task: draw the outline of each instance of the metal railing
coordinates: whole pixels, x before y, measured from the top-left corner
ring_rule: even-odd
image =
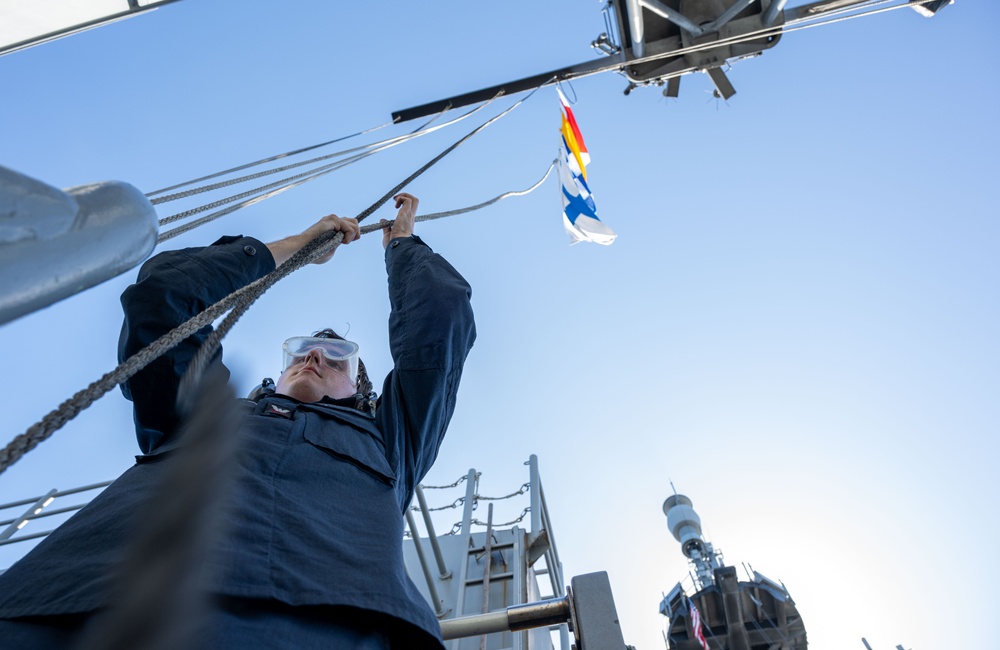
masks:
[[[514,492],[500,496],[480,495],[480,474],[474,469],[449,485],[416,487],[414,503],[406,512],[407,536],[411,538],[415,557],[411,556],[410,575],[422,575],[426,588],[425,593],[441,623],[446,639],[456,639],[483,634],[548,626],[540,624],[508,627],[502,612],[493,610],[487,597],[492,580],[511,580],[524,586],[526,580],[534,582],[536,598],[541,597],[549,608],[556,602],[566,603],[567,588],[540,475],[538,457],[532,454],[525,463],[529,471],[528,481]],[[501,536],[499,544],[502,553],[514,553],[512,572],[493,574],[490,568],[495,531],[516,532],[521,521],[526,520],[512,537]],[[493,503],[516,498],[527,493],[528,504],[514,520],[498,524],[493,516]],[[439,512],[447,512],[459,507],[463,509],[462,519],[439,537],[432,519]],[[465,497],[454,498],[454,492],[446,499],[451,502],[429,508],[426,497],[429,491],[456,488],[466,481]],[[464,614],[469,602],[464,594],[467,587],[483,590],[483,614],[469,618]],[[483,578],[471,578],[466,574],[465,559],[469,551],[484,559]],[[561,649],[570,649],[569,630],[564,620],[550,624],[550,631],[559,631]],[[489,503],[490,515],[485,523],[474,517],[474,511],[483,502]],[[484,542],[457,544],[451,541],[451,535],[471,539],[473,534],[484,538]],[[537,590],[539,582],[552,591],[550,597]],[[418,510],[423,520],[423,531],[418,531]],[[476,526],[486,526],[486,533],[472,532]],[[513,606],[518,607],[527,603],[514,597]],[[459,583],[448,582],[454,572]],[[522,598],[525,593],[515,588]]]
[[[456,639],[504,631],[516,631],[540,627],[560,632],[562,648],[570,648],[569,631],[576,622],[575,641],[580,642],[580,622],[576,620],[577,598],[566,586],[539,471],[537,456],[531,455],[525,465],[529,466],[529,482],[516,492],[502,497],[485,497],[478,494],[479,475],[474,468],[452,486],[466,480],[466,495],[450,507],[464,506],[460,530],[468,535],[474,526],[482,523],[472,517],[478,501],[507,499],[529,491],[530,528],[527,532],[527,546],[523,551],[527,566],[532,566],[538,559],[545,558],[545,566],[534,570],[535,576],[547,575],[553,596],[538,602],[515,605],[499,611],[486,611],[482,614],[441,620],[444,639]],[[405,517],[438,618],[445,618],[451,610],[444,610],[434,583],[453,577],[444,556],[431,516],[435,509],[428,507],[423,486],[417,486],[414,493],[419,507],[407,509]],[[59,498],[103,489],[114,481],[107,481],[65,490],[52,489],[45,494],[0,505],[1,511],[27,506],[18,516],[0,521],[0,546],[36,539],[49,535],[53,530],[24,534],[19,534],[30,522],[62,514],[72,513],[84,507],[90,501],[63,507],[50,508]],[[413,510],[420,510],[427,535],[425,539],[418,533]],[[429,556],[424,551],[424,544],[429,544],[436,566],[432,566]],[[609,621],[616,627],[617,621],[611,600]],[[599,585],[596,591],[610,593],[609,589]]]
[[[54,489],[43,495],[4,504],[0,504],[0,511],[26,505],[30,507],[17,517],[0,521],[0,527],[4,527],[0,534],[0,546],[18,543],[47,536],[53,530],[27,534],[18,534],[29,522],[61,514],[74,512],[84,507],[87,503],[81,503],[70,506],[53,509],[46,509],[58,499],[65,496],[101,489],[110,485],[113,481],[107,481],[62,491]]]
[[[530,476],[530,497],[531,519],[530,539],[534,541],[542,535],[547,535],[547,547],[544,553],[546,568],[535,572],[537,574],[548,574],[553,596],[561,596],[565,594],[565,584],[562,564],[559,558],[558,553],[538,468],[538,460],[536,455],[532,454],[528,461]]]

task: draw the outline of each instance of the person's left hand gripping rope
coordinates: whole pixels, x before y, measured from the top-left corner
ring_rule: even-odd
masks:
[[[383,218],[379,223],[383,225],[383,248],[387,247],[392,238],[407,237],[413,235],[414,221],[419,201],[415,196],[407,193],[401,193],[393,197],[398,211],[395,221],[391,223]]]

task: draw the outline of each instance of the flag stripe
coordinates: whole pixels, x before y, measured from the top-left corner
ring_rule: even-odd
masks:
[[[562,188],[563,224],[572,244],[585,241],[609,246],[618,236],[598,218],[595,203],[586,179],[586,166],[590,161],[574,118],[566,100],[560,90],[559,94],[564,110],[561,114],[561,122],[560,129],[562,145],[556,161],[556,166]]]
[[[565,118],[569,123],[574,136],[579,146],[581,153],[587,155],[587,149],[583,137],[569,103],[562,91],[557,87],[559,98],[564,110]],[[586,162],[590,163],[588,158]]]
[[[573,156],[576,161],[582,176],[586,179],[586,170],[577,141],[576,141],[572,132],[569,128],[569,125],[564,116],[562,123],[562,131],[564,144],[568,150]]]

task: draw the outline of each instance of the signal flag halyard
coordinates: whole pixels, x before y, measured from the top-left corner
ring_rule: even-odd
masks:
[[[586,179],[586,165],[591,161],[583,138],[569,104],[562,92],[557,88],[563,110],[561,124],[562,146],[557,162],[563,198],[563,216],[564,226],[573,244],[584,241],[607,245],[613,243],[617,235],[597,217],[595,204]]]

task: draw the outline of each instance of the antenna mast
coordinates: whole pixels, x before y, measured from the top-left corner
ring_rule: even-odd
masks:
[[[667,525],[674,538],[681,544],[682,552],[690,561],[695,570],[695,580],[699,590],[715,585],[714,570],[724,566],[722,553],[714,549],[711,543],[706,542],[702,536],[701,522],[699,516],[692,507],[692,501],[687,497],[676,493],[664,500],[663,511],[667,518]]]

